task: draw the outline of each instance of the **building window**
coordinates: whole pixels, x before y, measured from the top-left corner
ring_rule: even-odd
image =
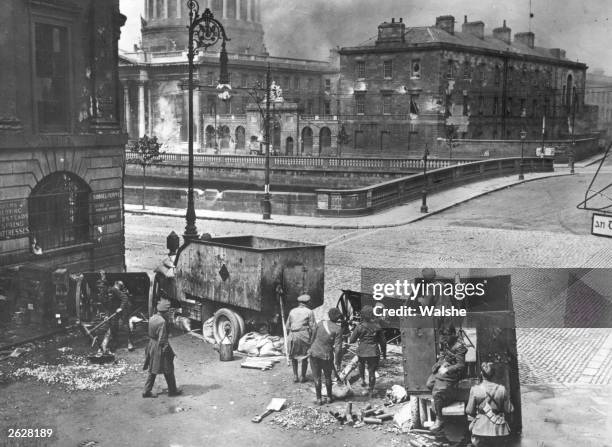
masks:
[[[420,79],[421,75],[421,66],[420,61],[421,60],[417,59],[412,61],[411,76],[414,79]]]
[[[314,113],[314,101],[311,99],[310,98],[307,102],[307,109],[306,114],[309,115],[313,115]]]
[[[214,74],[212,71],[208,71],[210,72],[207,72],[207,82],[208,86],[213,86],[215,85]]]
[[[246,113],[247,106],[249,101],[249,98],[247,97],[242,97],[241,100],[241,112],[242,114]]]
[[[312,89],[312,78],[308,78],[307,81],[307,88],[310,92]]]
[[[526,100],[523,98],[521,98],[520,101],[520,111],[521,117],[525,117],[526,115]]]
[[[356,149],[365,149],[366,145],[365,144],[365,135],[364,131],[360,130],[355,130],[354,140],[355,148]]]
[[[294,89],[297,90],[300,88],[300,78],[296,76],[294,79]]]
[[[538,103],[536,99],[533,99],[532,104],[532,112],[533,116],[536,116],[538,112]]]
[[[497,87],[500,83],[501,77],[501,71],[499,65],[496,65],[494,71],[494,83]]]
[[[447,79],[454,79],[455,75],[454,70],[454,61],[452,60],[448,60],[447,67],[447,73],[446,75]]]
[[[247,74],[243,74],[241,80],[241,84],[242,88],[248,88],[248,86],[249,78]]]
[[[331,90],[331,79],[325,79],[325,91],[328,92]]]
[[[90,240],[90,188],[83,180],[71,174],[64,172],[58,172],[50,175],[42,179],[31,193],[28,200],[29,218],[29,230],[32,237],[36,238],[38,244],[43,250],[47,250],[79,244]]]
[[[506,110],[506,116],[512,116],[513,108],[513,106],[512,101],[513,101],[512,97],[508,97],[507,101]]]
[[[387,60],[383,62],[383,75],[385,79],[391,79],[393,76],[393,61],[391,60]]]
[[[493,116],[497,116],[499,112],[499,98],[497,97],[493,97],[493,105],[492,114]]]
[[[382,98],[382,113],[388,115],[392,113],[392,96],[388,94],[384,94]]]
[[[484,113],[484,96],[479,96],[479,115],[483,115]]]
[[[325,101],[324,104],[324,115],[331,115],[331,105],[330,101]]]
[[[359,94],[355,96],[355,100],[356,106],[355,104],[357,114],[365,114],[365,95],[361,94]]]
[[[357,78],[365,78],[366,76],[366,68],[365,61],[357,61],[356,64],[356,72]]]
[[[480,67],[480,81],[483,85],[486,81],[486,66],[485,64],[481,64]]]
[[[413,95],[410,95],[410,114],[414,115],[418,115],[419,114],[419,110],[418,101],[419,95],[415,94],[411,94]]]
[[[471,79],[471,67],[469,62],[467,60],[464,64],[463,71],[463,77],[465,80],[470,79]]]
[[[508,69],[507,82],[509,83],[513,81],[513,79],[514,67],[510,66]]]
[[[468,95],[463,94],[463,116],[468,116],[469,107],[468,105],[469,99]]]
[[[69,73],[69,59],[67,38],[68,34],[66,28],[48,24],[36,23],[35,28],[35,61],[36,65],[35,94],[39,131],[44,132],[64,132],[69,130],[69,95],[68,91]]]

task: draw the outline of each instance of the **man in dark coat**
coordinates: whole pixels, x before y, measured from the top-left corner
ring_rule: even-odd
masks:
[[[335,307],[328,311],[328,320],[321,321],[316,325],[311,338],[311,345],[308,351],[313,378],[315,384],[316,398],[316,404],[323,405],[321,393],[322,389],[322,381],[321,372],[325,377],[326,389],[329,403],[333,403],[332,386],[332,372],[336,364],[336,372],[340,367],[341,359],[342,337],[343,331],[340,323],[342,319],[342,313]]]
[[[386,340],[384,332],[379,322],[375,317],[372,306],[366,305],[361,310],[362,321],[354,330],[349,339],[349,343],[359,342],[357,349],[357,355],[359,359],[359,371],[362,387],[369,386],[369,398],[374,397],[376,378],[376,371],[379,365],[381,351],[380,347],[384,345],[385,349],[384,351],[386,357]],[[365,376],[366,364],[368,369],[369,383],[365,383]]]
[[[145,362],[142,370],[148,370],[148,377],[145,384],[143,395],[144,398],[158,397],[151,393],[157,374],[163,374],[167,383],[169,396],[177,396],[183,393],[177,389],[174,371],[173,360],[175,356],[174,352],[168,341],[170,301],[166,300],[161,300],[157,306],[157,313],[150,318],[148,331],[149,341],[148,345],[145,351]]]
[[[432,375],[428,381],[428,385],[432,391],[433,404],[436,415],[436,421],[430,430],[434,432],[441,432],[444,424],[444,417],[441,410],[456,399],[458,381],[462,378],[466,368],[465,359],[467,349],[463,342],[458,338],[454,326],[449,327],[440,329],[440,337],[442,348],[438,361],[432,366]]]

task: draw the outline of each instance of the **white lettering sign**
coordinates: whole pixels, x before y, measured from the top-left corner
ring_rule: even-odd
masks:
[[[612,237],[612,215],[597,214],[593,214],[592,225],[592,234],[600,236]]]

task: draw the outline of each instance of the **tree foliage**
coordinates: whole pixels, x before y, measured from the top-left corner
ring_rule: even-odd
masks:
[[[129,160],[130,163],[138,164],[144,168],[150,165],[163,162],[161,156],[164,152],[161,151],[162,145],[158,140],[156,136],[151,137],[145,135],[128,146],[129,152],[133,155]]]

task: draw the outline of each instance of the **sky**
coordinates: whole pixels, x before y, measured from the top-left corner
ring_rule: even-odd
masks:
[[[266,45],[271,55],[303,58],[326,59],[330,48],[356,45],[369,40],[377,34],[377,27],[381,22],[402,17],[407,26],[425,26],[435,24],[435,16],[451,14],[456,18],[456,29],[460,29],[466,14],[469,21],[482,20],[485,24],[485,33],[490,35],[493,28],[501,26],[504,18],[513,33],[529,31],[529,0],[508,0],[501,2],[474,0],[262,0],[262,17]],[[567,49],[567,58],[587,63],[590,71],[596,68],[604,69],[608,75],[612,75],[612,49],[610,43],[612,32],[612,0],[531,0],[534,17],[531,21],[531,29],[535,34],[537,46]],[[144,0],[120,0],[122,12],[129,18],[122,31],[121,48],[129,51],[139,40],[140,30],[140,17],[143,13]]]

